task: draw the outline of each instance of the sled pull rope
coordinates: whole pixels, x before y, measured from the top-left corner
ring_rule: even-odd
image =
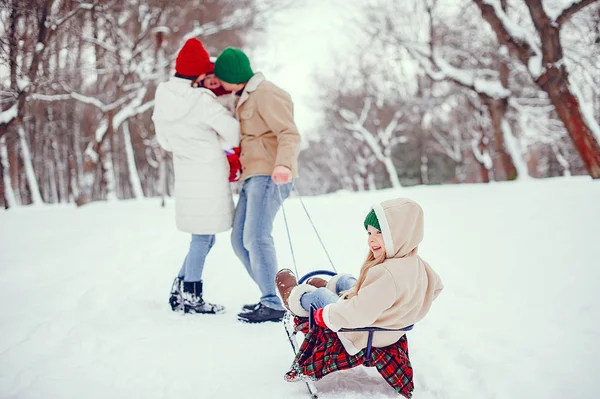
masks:
[[[308,211],[302,198],[302,197],[297,189],[294,184],[294,189],[298,198],[299,198],[301,204],[309,220],[312,227],[315,232],[318,239],[330,263],[333,270],[337,273],[337,270],[325,245],[321,238],[321,237]],[[283,208],[283,203],[282,206]]]
[[[283,196],[282,198],[281,190],[279,185],[277,185],[281,207],[283,213],[285,224],[288,240],[292,258],[296,275],[297,276],[299,275],[298,272],[296,260],[293,247],[292,242],[290,231],[288,223],[287,216],[284,205]]]

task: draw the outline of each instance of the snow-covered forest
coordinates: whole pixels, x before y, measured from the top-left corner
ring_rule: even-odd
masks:
[[[600,0],[0,0],[0,398],[5,399],[254,399],[310,399],[305,381],[290,383],[283,380],[295,357],[280,318],[247,319],[264,309],[262,301],[249,313],[237,314],[263,294],[252,270],[276,259],[274,271],[292,267],[297,276],[323,269],[360,276],[366,253],[390,249],[384,234],[377,248],[365,244],[376,226],[365,222],[372,205],[403,196],[420,203],[425,220],[417,251],[442,278],[444,289],[426,317],[406,333],[414,375],[414,399],[595,399],[599,396],[596,364],[600,355],[600,228]],[[253,70],[290,94],[301,139],[297,180],[287,186],[258,172],[245,181],[264,181],[252,196],[237,182],[228,190],[225,155],[215,126],[209,124],[208,107],[185,108],[199,97],[213,94],[184,80],[203,79],[199,74],[174,77],[177,54],[188,39],[197,38],[214,58],[231,45],[249,56]],[[373,366],[333,372],[313,384],[321,399],[401,398]],[[198,125],[164,123],[158,133],[189,131],[183,156],[160,147],[151,115],[167,102],[167,116],[181,109],[198,120]],[[243,79],[228,87],[243,87],[249,114],[239,110],[242,127],[274,113],[248,107],[258,88]],[[225,306],[219,314],[172,312],[177,286],[184,311],[195,296],[197,306],[216,312],[213,303]],[[298,136],[293,128],[290,167],[272,157],[281,179],[295,171]],[[187,95],[170,102],[161,97],[162,88],[177,80]],[[218,220],[221,204],[228,223],[207,233],[199,211]],[[214,135],[212,150],[187,163],[198,151],[188,143]],[[255,243],[270,256],[239,257]],[[180,219],[197,219],[200,231],[181,228]],[[193,251],[198,274],[194,280],[185,268]],[[232,139],[237,138],[237,121],[225,113]],[[208,55],[202,50],[202,67],[211,68]],[[413,222],[398,217],[402,230]],[[203,249],[196,238],[210,236]],[[279,134],[269,142],[282,148]],[[286,96],[285,117],[292,120]],[[194,190],[180,190],[182,180]],[[207,202],[187,201],[192,195]]]
[[[342,189],[355,191],[425,184],[471,183],[575,175],[600,178],[600,3],[596,0],[393,0],[353,1],[327,0],[336,15],[326,16],[345,28],[322,40],[336,41],[335,35],[356,38],[348,48],[335,48],[335,62],[325,59],[308,75],[316,88],[311,99],[291,93],[298,107],[308,102],[318,123],[305,132],[298,185],[303,194],[318,194]],[[29,204],[76,202],[79,206],[99,199],[122,199],[171,195],[173,183],[171,157],[158,146],[151,117],[155,87],[173,73],[174,58],[186,38],[199,37],[215,57],[227,45],[258,53],[273,41],[272,20],[293,19],[315,3],[268,0],[6,0],[0,7],[0,203],[6,208]],[[255,69],[294,68],[273,56],[253,65]]]

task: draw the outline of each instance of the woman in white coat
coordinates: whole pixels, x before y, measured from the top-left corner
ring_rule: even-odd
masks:
[[[238,147],[240,137],[238,121],[218,102],[214,93],[203,85],[204,78],[214,70],[208,54],[199,40],[190,38],[183,47],[176,58],[176,74],[169,81],[159,84],[156,92],[153,116],[157,138],[162,148],[173,153],[175,176],[175,193],[176,223],[179,230],[192,234],[190,248],[171,290],[170,304],[174,311],[182,310],[186,313],[219,313],[225,310],[222,306],[203,301],[202,273],[206,258],[215,241],[215,234],[229,230],[232,224],[234,206],[229,181],[229,167],[223,147]]]

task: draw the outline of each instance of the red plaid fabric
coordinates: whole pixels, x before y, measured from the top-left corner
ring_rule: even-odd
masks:
[[[308,323],[296,317],[293,322],[297,330],[302,331],[306,334],[305,339],[298,352],[290,369],[285,375],[285,380],[290,382],[308,379],[313,380],[318,380],[330,373],[340,370],[349,369],[361,365],[375,367],[388,383],[392,387],[400,394],[407,398],[411,398],[414,389],[413,378],[413,370],[409,360],[407,339],[405,335],[396,343],[383,348],[373,348],[369,359],[365,358],[366,349],[353,356],[349,355],[344,348],[336,333],[330,330],[315,325],[312,330],[308,331]]]

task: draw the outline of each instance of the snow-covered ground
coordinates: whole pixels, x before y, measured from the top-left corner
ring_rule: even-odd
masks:
[[[291,363],[292,352],[281,324],[246,325],[235,320],[239,306],[256,300],[259,293],[231,251],[227,234],[220,235],[205,270],[206,299],[227,305],[226,315],[208,316],[172,314],[167,303],[168,290],[186,250],[188,238],[175,230],[172,204],[161,210],[156,200],[97,203],[78,209],[70,207],[26,208],[0,213],[0,397],[5,399],[60,398],[169,398],[309,398],[304,385],[284,383],[283,375]],[[547,398],[591,399],[598,397],[597,365],[600,354],[600,183],[584,177],[515,183],[415,188],[359,194],[341,193],[305,200],[339,270],[356,273],[367,251],[362,220],[371,203],[404,194],[422,203],[426,214],[426,235],[420,252],[442,276],[446,287],[427,318],[409,333],[411,359],[415,369],[416,399]],[[362,368],[329,376],[317,384],[324,398],[394,398],[395,394],[373,370]],[[328,266],[325,258],[296,198],[286,202],[300,272]],[[280,213],[275,230],[280,266],[292,267],[283,221]]]

